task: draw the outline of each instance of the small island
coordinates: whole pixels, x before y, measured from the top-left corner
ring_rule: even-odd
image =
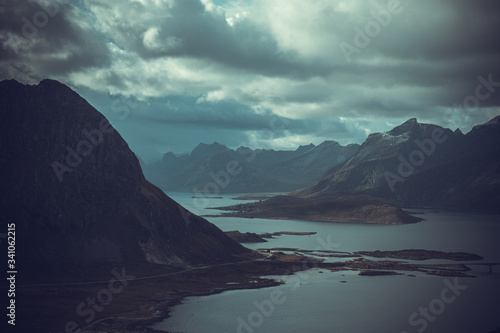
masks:
[[[376,270],[363,270],[358,274],[361,276],[378,276],[397,275],[401,275],[403,274],[392,271]]]
[[[409,215],[399,207],[384,199],[364,196],[315,198],[305,197],[299,197],[288,195],[279,195],[263,201],[245,204],[241,204],[224,207],[210,208],[213,209],[230,211],[232,212],[216,215],[206,215],[203,217],[238,217],[249,218],[280,219],[284,220],[291,219],[327,222],[351,222],[366,223],[399,224],[414,223],[424,220],[421,218]]]
[[[246,201],[259,200],[265,200],[270,198],[272,196],[268,195],[244,195],[246,196],[241,196],[233,198],[231,199],[236,200]]]
[[[392,251],[361,251],[355,252],[358,254],[371,257],[378,258],[391,258],[413,260],[421,261],[422,260],[437,259],[441,259],[457,261],[482,260],[484,258],[479,255],[461,252],[446,252],[436,251],[417,249],[404,249],[406,250]]]
[[[383,259],[390,258],[416,260],[423,260],[440,259],[460,261],[474,261],[481,260],[484,258],[473,253],[431,251],[422,249],[391,251],[360,251],[352,253],[327,250],[304,250],[293,248],[278,248],[262,249],[261,247],[260,252],[273,254],[268,259],[273,260],[278,254],[280,258],[287,252],[293,252],[291,254],[319,262],[318,267],[328,269],[332,271],[347,270],[359,270],[361,276],[390,275],[394,275],[401,274],[394,271],[406,271],[419,272],[431,275],[454,277],[475,277],[464,272],[471,270],[464,264],[450,264],[446,263],[434,264],[418,264],[392,260],[368,260],[362,256],[374,257]],[[341,262],[324,262],[324,257],[341,258],[352,258],[352,260]],[[421,258],[419,259],[409,259],[411,258]],[[377,256],[373,256],[374,252]]]
[[[284,231],[280,232],[268,233],[258,234],[249,232],[243,233],[236,231],[229,231],[225,232],[228,236],[237,241],[241,243],[251,243],[268,242],[264,238],[272,239],[277,236],[288,235],[304,236],[309,235],[313,235],[317,232],[294,232]]]

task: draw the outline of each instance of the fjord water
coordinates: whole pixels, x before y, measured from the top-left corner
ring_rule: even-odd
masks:
[[[289,276],[275,277],[286,283],[281,286],[256,290],[237,290],[209,296],[187,298],[184,303],[174,308],[169,318],[153,327],[158,330],[177,332],[354,332],[471,332],[486,333],[500,327],[500,266],[494,267],[491,275],[485,266],[469,266],[476,278],[458,278],[433,276],[417,273],[412,277],[407,275],[370,277],[360,276],[354,271],[331,272],[323,269],[314,269]],[[500,248],[497,244],[500,234],[500,216],[488,214],[451,212],[423,210],[411,210],[427,220],[409,225],[385,225],[312,222],[307,221],[228,218],[208,218],[224,231],[235,230],[258,233],[284,231],[318,232],[310,236],[279,236],[266,243],[244,244],[250,248],[290,247],[311,250],[325,249],[342,251],[420,249],[477,253],[484,257],[483,262],[500,262]],[[235,204],[234,195],[223,195],[221,199],[193,199],[190,194],[168,193],[172,198],[196,214],[212,214],[218,212],[204,208]],[[432,260],[427,262],[450,262]]]

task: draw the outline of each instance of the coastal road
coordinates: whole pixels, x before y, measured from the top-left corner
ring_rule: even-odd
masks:
[[[259,261],[265,261],[273,255],[271,254],[264,254],[268,257],[242,261],[226,263],[211,265],[192,267],[184,270],[164,274],[154,275],[142,277],[135,277],[128,279],[123,279],[123,281],[129,281],[150,280],[170,276],[181,274],[188,272],[210,268],[217,267],[228,266],[230,265],[241,264]],[[16,287],[47,287],[70,286],[74,286],[87,285],[109,283],[109,279],[107,280],[96,281],[76,282],[59,283],[47,284],[37,284],[19,285]]]

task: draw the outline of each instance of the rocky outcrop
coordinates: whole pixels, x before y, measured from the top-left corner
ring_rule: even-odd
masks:
[[[186,211],[159,189],[147,181],[143,175],[138,160],[127,144],[102,115],[70,88],[56,81],[45,80],[36,85],[24,85],[12,80],[0,82],[0,93],[5,97],[0,105],[1,122],[0,173],[0,207],[3,223],[15,223],[17,232],[17,259],[22,260],[26,267],[65,267],[98,264],[110,262],[117,263],[145,262],[163,264],[191,264],[232,260],[234,255],[250,252],[209,222]]]
[[[245,232],[247,233],[242,233],[238,231],[229,231],[225,233],[230,237],[236,241],[240,243],[255,243],[268,242],[256,233]]]

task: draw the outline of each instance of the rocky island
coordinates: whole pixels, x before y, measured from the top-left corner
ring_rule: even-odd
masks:
[[[418,260],[441,259],[457,261],[482,260],[484,258],[479,255],[461,252],[446,252],[426,250],[416,249],[404,249],[406,250],[392,251],[361,251],[355,252],[358,254],[371,257],[380,258],[392,258],[412,260]]]
[[[224,207],[217,207],[213,209],[232,211],[221,215],[208,215],[204,217],[220,216],[227,217],[261,218],[268,219],[292,219],[327,222],[351,222],[397,224],[414,223],[422,220],[421,218],[410,215],[399,207],[385,199],[373,197],[361,196],[354,196],[330,198],[314,198],[298,197],[290,195],[280,195],[268,199],[264,201],[245,204],[241,204]]]
[[[225,233],[230,237],[238,242],[243,243],[252,243],[267,242],[266,238],[271,239],[277,236],[288,235],[304,236],[317,234],[314,232],[293,232],[285,231],[270,233],[265,233],[259,234],[247,232],[246,233],[242,233],[238,231],[229,231]]]

